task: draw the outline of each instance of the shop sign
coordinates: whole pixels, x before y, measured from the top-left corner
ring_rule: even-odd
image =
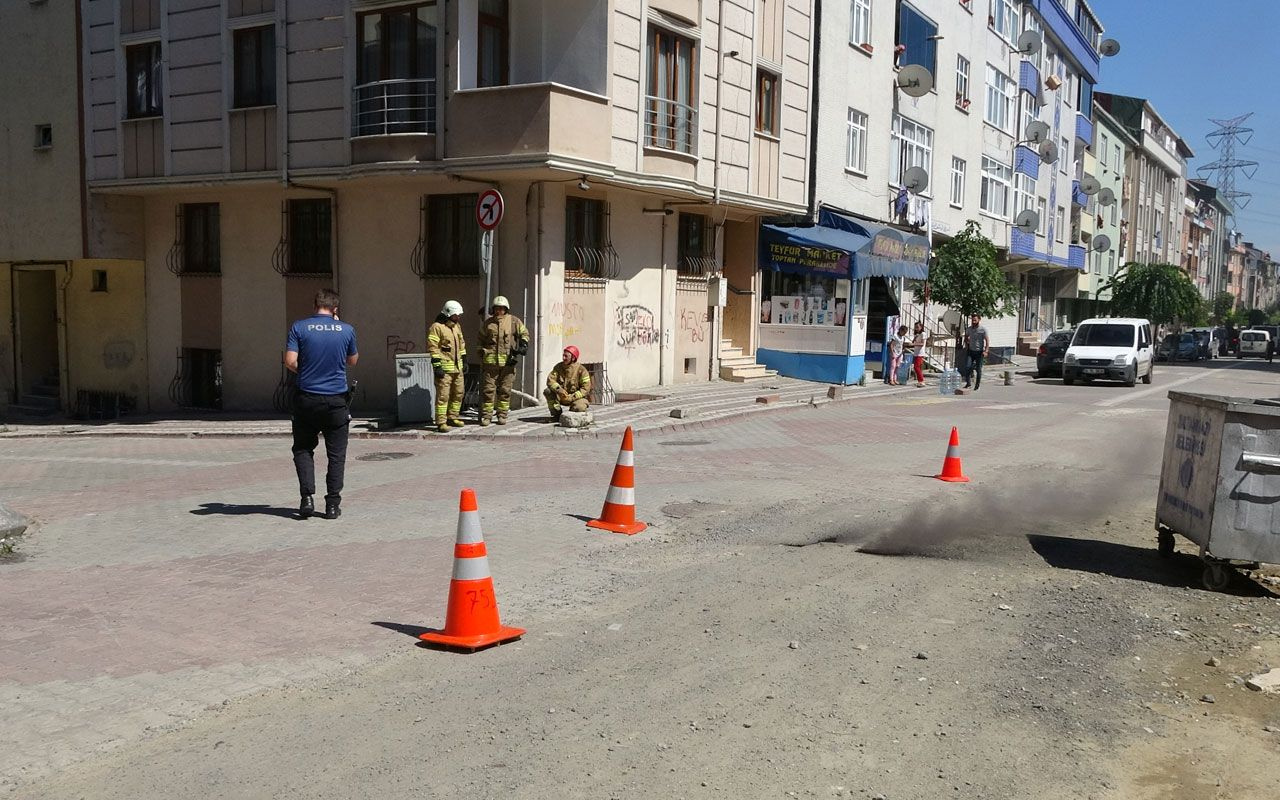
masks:
[[[849,273],[849,255],[847,251],[775,242],[765,242],[770,267],[787,271],[809,271],[826,273],[847,277]]]

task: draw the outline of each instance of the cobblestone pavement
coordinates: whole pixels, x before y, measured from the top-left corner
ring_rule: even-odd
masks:
[[[285,685],[323,685],[406,649],[405,626],[439,624],[447,586],[459,488],[476,488],[505,616],[529,619],[574,605],[575,583],[562,580],[565,591],[547,592],[547,583],[622,548],[652,546],[671,522],[656,510],[672,503],[789,503],[830,493],[891,462],[901,474],[875,478],[887,491],[910,474],[931,474],[940,463],[951,424],[965,426],[965,464],[979,474],[1012,447],[1011,420],[1023,431],[1053,427],[1060,413],[1158,413],[1159,396],[1132,407],[1061,405],[1027,382],[957,399],[929,392],[893,394],[779,414],[753,413],[717,427],[637,436],[640,515],[654,525],[650,537],[604,537],[586,532],[581,521],[598,512],[617,452],[618,436],[506,444],[496,441],[459,445],[445,439],[357,439],[351,446],[341,520],[295,520],[296,489],[287,445],[273,438],[95,437],[16,438],[5,442],[0,461],[0,488],[6,503],[34,519],[18,560],[0,564],[0,741],[0,793],[91,756],[181,725],[214,707]]]

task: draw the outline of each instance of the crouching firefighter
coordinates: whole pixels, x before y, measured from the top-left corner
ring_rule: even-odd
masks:
[[[447,432],[453,427],[463,427],[465,423],[460,418],[465,388],[464,384],[466,348],[463,331],[460,323],[463,313],[462,305],[453,299],[444,304],[442,311],[428,330],[427,341],[435,378],[436,398],[435,418],[438,432]]]
[[[529,335],[525,326],[519,318],[509,313],[509,302],[505,296],[496,296],[492,303],[489,317],[485,320],[480,335],[483,369],[483,397],[480,414],[480,426],[488,426],[493,420],[499,425],[507,424],[510,407],[510,400],[518,358],[528,353]]]
[[[561,362],[552,369],[547,378],[547,387],[544,393],[553,420],[558,421],[565,406],[570,410],[576,412],[584,412],[588,410],[589,404],[588,398],[591,388],[591,378],[588,370],[578,362],[580,353],[577,347],[570,345],[564,349]]]

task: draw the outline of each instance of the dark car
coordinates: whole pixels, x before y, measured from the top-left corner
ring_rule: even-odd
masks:
[[[1197,343],[1201,359],[1210,360],[1218,356],[1219,349],[1219,342],[1217,338],[1216,330],[1212,328],[1193,328],[1188,331],[1195,337]]]
[[[1161,342],[1157,349],[1155,356],[1157,361],[1195,361],[1201,358],[1201,349],[1195,335],[1190,332],[1168,334]]]
[[[1074,334],[1074,330],[1051,332],[1037,350],[1036,364],[1037,368],[1037,377],[1042,378],[1052,375],[1061,375],[1064,356]]]

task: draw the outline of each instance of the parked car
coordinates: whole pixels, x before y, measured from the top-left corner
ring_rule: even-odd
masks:
[[[1192,328],[1188,331],[1195,336],[1199,351],[1199,357],[1203,359],[1212,359],[1218,355],[1219,347],[1219,341],[1217,337],[1217,329],[1208,327],[1203,327],[1199,328]]]
[[[1250,326],[1250,330],[1259,330],[1266,331],[1270,337],[1272,355],[1280,342],[1280,326],[1261,324]]]
[[[1172,333],[1165,336],[1157,349],[1155,356],[1157,361],[1196,361],[1203,357],[1196,334],[1191,332]]]
[[[1274,344],[1268,331],[1255,329],[1250,329],[1240,332],[1240,344],[1237,354],[1237,358],[1243,358],[1249,356],[1265,358],[1269,361],[1273,360],[1274,354]]]
[[[1109,379],[1122,381],[1132,387],[1139,378],[1145,383],[1152,383],[1154,371],[1154,358],[1151,326],[1149,320],[1138,318],[1091,318],[1081,323],[1076,329],[1063,361],[1063,383],[1070,386],[1077,380]]]
[[[1037,377],[1042,378],[1055,374],[1060,376],[1062,372],[1062,366],[1066,351],[1070,344],[1074,333],[1074,329],[1070,330],[1052,332],[1045,339],[1038,348],[1036,357]]]

